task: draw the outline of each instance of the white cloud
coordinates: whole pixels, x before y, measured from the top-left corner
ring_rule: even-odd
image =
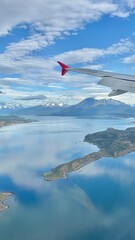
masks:
[[[92,63],[99,58],[111,55],[118,55],[126,53],[132,50],[134,47],[133,43],[132,43],[127,39],[122,39],[117,43],[105,49],[89,48],[85,48],[73,51],[64,52],[64,53],[57,55],[56,55],[51,58],[47,59],[39,57],[29,56],[24,56],[27,51],[27,47],[25,53],[25,49],[22,48],[21,52],[18,55],[18,46],[17,44],[13,44],[7,48],[5,52],[2,54],[0,54],[0,69],[1,73],[19,73],[25,75],[27,79],[31,79],[32,77],[33,81],[37,76],[38,74],[38,79],[43,79],[45,82],[45,78],[58,78],[59,76],[58,72],[54,71],[54,69],[57,65],[57,60],[61,59],[60,60],[68,64],[81,63]],[[98,64],[97,67],[99,66]]]
[[[71,64],[80,63],[93,62],[99,58],[112,55],[118,55],[122,54],[127,53],[133,49],[134,48],[134,44],[127,39],[121,39],[118,43],[114,44],[111,46],[105,49],[86,48],[85,48],[73,51],[66,52],[58,55],[54,57],[55,60],[59,59],[64,62],[68,64],[70,63]]]
[[[98,96],[107,97],[109,89],[104,87],[98,86],[95,84],[99,79],[90,76],[78,74],[68,74],[63,78],[60,74],[60,69],[56,71],[55,67],[58,67],[57,60],[61,60],[68,64],[85,63],[84,66],[89,65],[89,67],[97,69],[102,67],[102,65],[98,64],[93,65],[92,63],[101,58],[106,57],[112,55],[112,56],[119,55],[126,53],[132,50],[135,46],[127,39],[123,39],[118,42],[112,45],[105,49],[91,48],[86,48],[73,51],[66,52],[62,54],[56,55],[50,58],[44,58],[40,57],[28,56],[20,57],[16,58],[17,54],[16,45],[13,46],[16,48],[11,47],[7,48],[6,52],[0,55],[0,69],[1,73],[9,73],[11,74],[18,73],[22,76],[15,78],[11,77],[1,78],[0,86],[4,88],[9,85],[9,86],[14,83],[18,85],[17,87],[18,91],[21,86],[37,87],[36,86],[44,88],[46,86],[55,90],[57,85],[57,93],[52,93],[58,96],[61,94],[60,90],[64,93],[69,88],[75,88],[74,93],[77,98],[77,93],[82,99],[82,92],[84,97],[92,96],[96,97]],[[22,56],[25,51],[22,50]],[[80,87],[80,92],[79,90],[75,91]]]
[[[23,100],[26,101],[24,100],[29,101],[37,100],[35,101],[40,100],[45,100],[48,98],[44,95],[41,94],[37,95],[29,95],[15,99],[18,100]]]
[[[8,33],[16,26],[20,27],[24,27],[30,29],[29,34],[27,38],[15,43],[10,44],[2,54],[0,54],[0,58],[1,72],[5,73],[23,73],[25,67],[25,73],[32,71],[35,69],[34,74],[38,72],[39,68],[41,72],[41,66],[45,66],[48,68],[44,59],[38,58],[34,58],[29,55],[32,52],[40,49],[46,47],[54,42],[57,38],[70,33],[70,31],[75,31],[83,27],[86,23],[98,20],[105,14],[117,15],[117,12],[123,10],[125,14],[126,7],[133,8],[133,0],[127,5],[127,1],[116,3],[115,1],[105,0],[102,1],[84,0],[75,1],[71,4],[70,2],[66,0],[63,2],[56,0],[50,4],[50,0],[30,0],[21,2],[16,0],[11,1],[7,1],[1,0],[1,6],[0,10],[1,20],[1,35]],[[128,40],[125,42],[120,41],[119,46],[115,45],[109,48],[105,52],[101,49],[86,49],[78,50],[75,52],[69,52],[58,56],[64,60],[72,62],[92,62],[99,57],[109,54],[119,54],[120,52],[127,51],[131,44]],[[44,78],[45,69],[42,76]],[[22,60],[23,56],[25,58]]]
[[[126,53],[133,49],[134,49],[134,44],[130,41],[127,39],[121,39],[118,43],[114,44],[110,47],[109,47],[105,50],[105,54],[108,55],[112,55],[110,54],[115,55]]]
[[[75,31],[83,27],[85,23],[97,20],[102,17],[103,14],[111,14],[117,9],[117,5],[108,1],[102,1],[97,3],[91,0],[80,0],[72,2],[72,4],[67,0],[63,1],[56,0],[51,2],[50,0],[30,0],[21,2],[16,0],[11,1],[7,1],[1,0],[0,4],[1,4],[0,12],[1,18],[1,23],[0,36],[8,34],[11,30],[17,26],[20,27],[28,27],[30,30],[30,36],[26,39],[22,39],[19,43],[14,43],[8,47],[8,51],[13,49],[12,55],[19,57],[28,54],[32,51],[40,49],[49,45],[53,43],[59,37],[69,34],[70,31]],[[14,51],[15,47],[17,51]]]
[[[1,26],[0,33],[1,35],[8,34],[11,30],[17,26],[20,27],[24,27],[30,29],[30,34],[28,38],[22,40],[18,43],[15,44],[18,53],[28,54],[30,52],[45,47],[54,42],[57,38],[70,33],[70,31],[75,31],[83,27],[86,23],[99,20],[104,14],[108,14],[113,15],[120,17],[127,17],[132,11],[134,5],[133,1],[119,1],[119,2],[108,0],[97,1],[91,0],[80,0],[71,2],[67,0],[63,1],[57,0],[53,1],[47,0],[35,0],[19,1],[15,0],[9,1],[1,0],[0,4],[1,4],[0,12],[1,18]],[[12,49],[13,45],[9,47]]]
[[[67,63],[80,63],[91,64],[98,59],[105,56],[122,54],[128,52],[133,48],[133,44],[128,39],[124,39],[113,45],[105,49],[87,48],[66,52],[53,57],[49,59],[36,56],[32,56],[33,52],[43,49],[52,44],[54,44],[57,39],[72,34],[77,34],[77,31],[85,26],[85,24],[93,21],[97,21],[107,14],[124,18],[128,16],[133,11],[134,5],[134,1],[120,1],[104,0],[100,1],[90,0],[80,0],[71,2],[67,0],[63,1],[57,0],[53,1],[47,0],[34,0],[20,1],[14,0],[10,1],[1,0],[0,3],[1,26],[0,31],[0,35],[12,34],[12,30],[15,28],[26,28],[28,33],[27,37],[26,37],[15,43],[15,42],[9,44],[0,56],[0,72],[5,74],[21,74],[20,78],[1,79],[1,86],[13,83],[17,83],[21,85],[32,86],[39,86],[50,85],[55,86],[63,81],[59,74],[55,69],[56,65],[56,61],[59,58]],[[65,88],[67,83],[71,86],[81,87],[82,77],[77,76],[71,81],[69,77],[64,78],[64,85],[61,87]],[[89,78],[87,76],[83,77],[83,87],[87,88],[91,86],[88,82]],[[96,68],[100,67],[97,63]]]
[[[117,16],[123,18],[127,18],[130,14],[134,12],[135,2],[134,0],[122,0],[118,1],[112,1],[117,3],[117,8],[112,15]]]
[[[123,4],[123,8],[125,6],[127,6],[132,9],[135,7],[135,0],[125,0],[120,2],[122,3],[120,4]]]
[[[107,1],[96,2],[92,0],[80,0],[72,2],[72,3],[66,0],[62,2],[58,0],[53,1],[47,0],[38,0],[16,1],[18,0],[7,1],[1,0],[1,6],[0,10],[1,20],[1,34],[6,34],[14,27],[19,24],[23,23],[27,23],[31,24],[33,28],[43,32],[50,33],[48,37],[51,41],[54,36],[58,36],[61,31],[68,31],[83,26],[84,21],[89,21],[96,20],[104,14],[112,13],[116,11],[118,7],[118,5],[106,0]]]
[[[135,63],[135,55],[131,55],[131,56],[126,57],[122,59],[122,62],[126,64],[128,64]]]

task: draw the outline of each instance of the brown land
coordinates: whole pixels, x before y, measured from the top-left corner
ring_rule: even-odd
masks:
[[[36,120],[26,119],[23,117],[21,117],[13,115],[14,116],[0,116],[0,128],[6,126],[15,125],[13,124],[17,124],[28,123],[33,122]]]
[[[6,206],[3,202],[13,193],[0,193],[0,211],[2,211],[8,208],[8,206]]]
[[[115,158],[126,155],[127,154],[131,152],[135,151],[135,127],[131,127],[133,128],[128,128],[125,130],[119,130],[111,128],[107,129],[107,130],[91,134],[89,134],[85,136],[84,141],[97,146],[99,149],[99,151],[91,153],[84,157],[73,160],[70,162],[63,164],[60,165],[53,169],[48,173],[44,173],[43,176],[45,180],[49,181],[61,178],[65,178],[67,174],[67,173],[72,172],[78,170],[84,166],[103,157],[111,157]]]

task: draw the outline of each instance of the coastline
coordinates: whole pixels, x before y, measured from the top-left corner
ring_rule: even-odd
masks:
[[[105,157],[107,156],[104,151],[99,150],[98,152],[94,152],[87,155],[81,158],[75,159],[67,163],[66,163],[59,165],[50,171],[51,172],[43,173],[42,176],[43,176],[45,181],[51,181],[62,178],[67,178],[67,174],[72,172],[80,170],[83,167],[94,161],[95,161],[103,157]]]
[[[0,192],[0,212],[5,210],[9,208],[9,205],[4,204],[4,201],[8,199],[13,193],[9,192]]]
[[[87,143],[95,145],[98,147],[99,151],[91,153],[81,158],[75,159],[67,163],[62,164],[57,166],[50,171],[51,172],[43,173],[42,175],[46,181],[50,181],[62,178],[66,178],[67,174],[80,169],[88,164],[92,162],[100,159],[103,157],[108,157],[117,158],[121,156],[127,155],[128,153],[133,152],[135,151],[135,127],[131,127],[124,130],[120,130],[112,128],[108,128],[108,129],[104,131],[100,131],[95,133],[86,135],[84,139],[84,142],[89,142]]]
[[[27,119],[27,118],[14,115],[12,116],[0,116],[0,128],[7,127],[5,126],[10,126],[18,124],[22,124],[27,123],[35,122],[38,120],[31,119]]]

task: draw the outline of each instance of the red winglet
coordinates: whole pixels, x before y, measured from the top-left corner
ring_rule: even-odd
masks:
[[[69,66],[66,65],[59,61],[57,61],[62,68],[62,70],[61,75],[65,75],[68,70]]]

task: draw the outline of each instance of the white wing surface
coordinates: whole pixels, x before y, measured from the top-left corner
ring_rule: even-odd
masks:
[[[83,68],[71,68],[68,66],[58,61],[58,62],[62,68],[62,75],[63,75],[68,71],[76,72],[84,74],[91,75],[98,77],[102,78],[101,79],[98,83],[100,85],[106,86],[111,88],[112,90],[109,94],[108,96],[113,96],[122,94],[127,92],[131,92],[135,93],[135,75],[122,74],[118,73],[111,72],[105,71],[95,70]]]

